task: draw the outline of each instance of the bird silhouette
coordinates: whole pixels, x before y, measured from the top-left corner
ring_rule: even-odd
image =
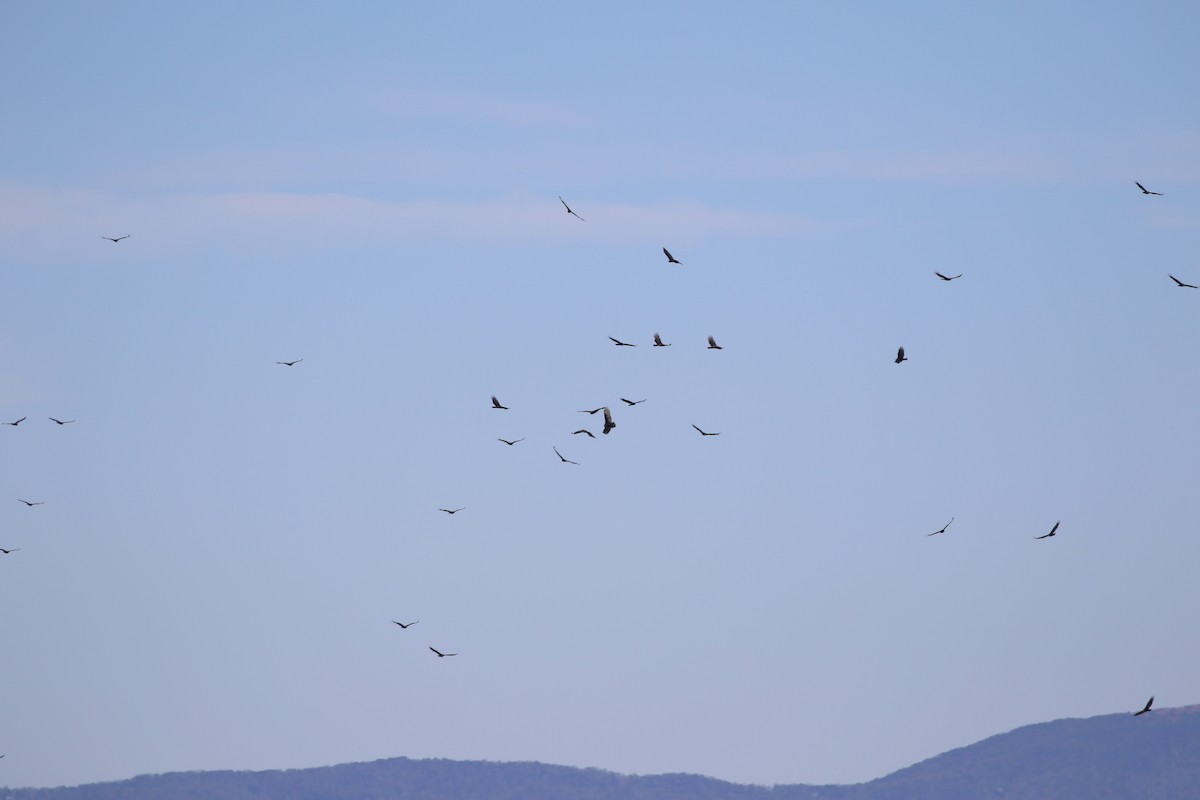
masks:
[[[958,278],[962,277],[962,272],[958,275],[954,276],[947,276],[939,272],[935,271],[935,275],[944,281],[951,281]]]
[[[102,240],[103,239],[116,243],[120,241],[131,237],[128,235],[119,237],[114,238],[112,237],[102,236]]]
[[[603,410],[605,407],[598,407],[591,410],[581,410],[577,413],[588,413],[593,415],[598,412]]]
[[[415,621],[408,623],[404,623],[397,621],[393,620],[393,623],[397,625],[403,629],[407,629],[413,625],[418,624],[419,621]]]
[[[668,260],[668,263],[680,264],[681,262],[674,258],[672,254],[664,247],[663,252],[666,256]]]
[[[498,438],[498,440],[510,446],[514,445],[519,442],[524,441],[524,436],[520,439],[514,440],[507,440],[502,438]]]
[[[622,346],[635,347],[638,345],[631,343],[627,343],[610,336],[609,339],[617,346]]]
[[[16,548],[8,549],[0,548],[0,552],[6,555],[20,550],[20,548]]]
[[[1133,716],[1139,716],[1149,712],[1154,701],[1154,697],[1152,696],[1146,703],[1144,707],[1139,711],[1134,713]]]
[[[290,367],[304,360],[303,358],[290,361],[277,361],[276,364],[281,365],[289,366]]]
[[[584,429],[580,429],[573,432],[573,435],[581,434],[585,434],[591,438],[595,438],[594,434],[591,433],[590,430]]]
[[[25,500],[18,498],[19,502],[23,503],[28,507],[44,504],[44,501],[33,502]]]
[[[561,196],[557,197],[565,208],[568,214],[575,216],[582,221],[586,221],[575,212],[574,212]]]
[[[945,532],[949,526],[954,520],[954,516],[943,528],[928,535],[929,536],[940,534]]]
[[[24,417],[12,422],[5,422],[4,424],[13,426],[17,426],[28,417]]]
[[[900,347],[896,356],[895,363],[898,364],[908,360],[905,354],[904,347]]]
[[[494,409],[508,410],[508,408],[502,405],[498,400],[496,396],[492,396],[491,398]]]
[[[638,404],[643,403],[647,400],[644,399],[639,401],[635,401],[629,400],[625,398],[618,398],[623,402],[632,407]]]
[[[1147,189],[1139,182],[1134,181],[1143,194],[1148,195],[1155,195],[1160,196],[1163,194],[1161,192],[1157,192],[1151,191]]]
[[[1041,536],[1035,537],[1035,540],[1043,539],[1055,536],[1058,528],[1060,524],[1060,521],[1056,521],[1056,522],[1052,528],[1048,533]]]
[[[440,658],[456,656],[458,653],[444,653],[439,651],[431,646],[428,648],[433,652]]]
[[[554,451],[558,456],[562,462],[572,464],[579,465],[579,462],[572,461],[566,458],[554,447]]]
[[[1198,286],[1182,282],[1177,278],[1169,274],[1169,277],[1176,283],[1179,288],[1200,288]]]
[[[602,433],[607,435],[616,425],[612,418],[611,413],[608,407],[603,407],[604,419],[605,421]]]
[[[659,347],[668,347],[672,345],[669,343],[664,343],[658,333],[654,333],[654,346]]]
[[[712,433],[704,431],[697,426],[693,424],[692,427],[702,434],[702,436],[715,436],[720,435],[719,432],[714,432]]]
[[[61,426],[62,425],[73,423],[76,421],[74,420],[61,420],[51,417],[47,418]]]
[[[451,515],[458,513],[460,511],[465,509],[465,507],[461,507],[453,510],[442,508],[437,509]]]
[[[719,350],[724,349],[716,343],[714,337],[710,335],[708,338],[708,349],[714,349]]]

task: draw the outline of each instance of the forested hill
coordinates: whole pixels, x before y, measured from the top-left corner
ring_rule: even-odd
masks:
[[[214,771],[142,776],[123,781],[74,787],[0,790],[10,800],[393,800],[802,800],[980,800],[987,797],[1014,800],[1173,800],[1200,796],[1200,706],[1157,710],[1135,719],[1130,713],[1029,725],[944,754],[870,782],[849,786],[744,786],[693,775],[627,776],[605,771],[529,763],[505,763],[397,758],[320,768],[254,772]]]

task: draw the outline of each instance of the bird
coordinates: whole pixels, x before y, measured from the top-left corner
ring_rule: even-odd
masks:
[[[1034,538],[1037,540],[1043,539],[1055,536],[1058,528],[1060,524],[1060,521],[1056,521],[1049,533]]]
[[[290,367],[304,360],[302,357],[301,359],[297,359],[292,361],[277,361],[276,364],[281,365],[289,366]]]
[[[668,260],[668,263],[680,264],[681,262],[674,258],[672,254],[664,247],[663,252],[666,256]]]
[[[429,649],[436,654],[439,658],[455,656],[458,654],[456,653],[444,653],[439,651],[431,646],[430,645]]]
[[[459,512],[460,511],[465,509],[465,507],[461,507],[453,510],[442,508],[437,509],[451,515]]]
[[[23,503],[28,507],[44,504],[44,501],[33,502],[25,500],[18,498],[19,502]]]
[[[935,275],[944,281],[951,281],[958,278],[962,277],[962,272],[958,275],[954,276],[947,276],[939,272],[935,271]]]
[[[1200,288],[1195,285],[1185,283],[1176,278],[1172,275],[1169,274],[1169,277],[1176,283],[1179,288]]]
[[[114,238],[112,237],[102,236],[103,239],[116,243],[120,241],[131,237],[129,235]]]
[[[402,629],[406,629],[411,626],[416,624],[420,621],[415,621],[408,623],[404,623],[397,621],[393,620],[393,623],[397,625]]]
[[[581,410],[577,413],[588,413],[593,415],[598,412],[603,410],[605,407],[598,407],[591,410]]]
[[[1157,192],[1151,191],[1147,189],[1139,182],[1135,181],[1135,183],[1144,195],[1155,195],[1160,196],[1163,194],[1161,192]]]
[[[615,346],[624,346],[635,347],[638,345],[631,343],[627,343],[610,336],[609,339],[614,342]]]
[[[1154,701],[1153,695],[1146,703],[1143,709],[1142,709],[1132,715],[1136,717],[1149,712]]]
[[[75,420],[61,420],[51,417],[47,417],[52,421],[60,425],[70,424],[75,422]]]
[[[514,445],[519,442],[524,440],[524,436],[520,439],[516,440],[507,440],[502,438],[498,438],[498,440],[510,446]]]
[[[664,343],[658,333],[654,333],[654,346],[659,347],[668,347],[672,345],[669,343]]]
[[[594,434],[591,433],[590,430],[584,429],[580,429],[573,432],[573,435],[581,434],[585,434],[591,438],[595,438]]]
[[[644,399],[639,401],[635,401],[629,400],[625,398],[618,398],[623,402],[627,404],[632,407],[638,404],[643,403],[647,400]]]
[[[895,361],[896,364],[899,364],[903,362],[908,360],[905,354],[904,347],[900,346]]]
[[[4,424],[10,425],[16,427],[28,417],[24,417],[12,422],[5,422]]]
[[[720,435],[719,432],[714,432],[712,433],[704,431],[697,426],[693,424],[692,427],[702,434],[704,436],[715,436]]]
[[[572,461],[566,458],[558,451],[556,447],[553,447],[554,451],[558,456],[562,462],[572,464],[579,465],[579,462]]]
[[[6,549],[0,547],[0,552],[6,555],[20,550],[20,548]]]
[[[565,208],[568,214],[575,216],[582,221],[586,221],[572,210],[569,206],[560,195],[558,198]]]
[[[508,408],[502,405],[495,395],[491,397],[494,410],[495,409],[508,410]]]
[[[708,349],[713,349],[720,350],[724,348],[720,346],[715,342],[714,337],[710,335],[708,338]]]
[[[944,526],[939,530],[927,535],[930,536],[940,534],[945,532],[949,526],[954,520],[953,516],[952,519]]]
[[[608,434],[616,425],[612,418],[611,413],[608,407],[603,407],[604,417],[605,422],[602,432],[604,434]]]

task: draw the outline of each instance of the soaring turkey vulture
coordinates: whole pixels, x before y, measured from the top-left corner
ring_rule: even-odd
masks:
[[[942,528],[928,535],[929,536],[940,534],[945,532],[949,525],[954,521],[954,517]]]
[[[637,346],[636,344],[623,342],[615,338],[610,336],[610,340],[617,346],[628,346],[633,347]]]
[[[2,423],[16,427],[28,417],[23,417],[13,422],[8,422]]]
[[[701,429],[697,426],[693,424],[692,427],[702,434],[702,436],[713,436],[720,435],[719,432],[709,433],[711,432],[706,432]]]
[[[582,221],[586,221],[572,210],[569,206],[560,195],[558,198],[565,208],[568,214],[575,216]]]
[[[303,358],[290,361],[277,361],[276,364],[281,365],[289,366],[290,367],[304,360]]]
[[[415,621],[408,623],[402,623],[398,621],[393,620],[394,624],[398,625],[400,628],[405,629],[413,625],[418,624],[419,621]]]
[[[716,343],[714,337],[710,335],[708,338],[708,349],[714,349],[719,350],[724,349]]]
[[[452,509],[441,508],[437,509],[451,515],[458,513],[460,511],[465,509],[465,507],[462,507],[451,510]]]
[[[1195,285],[1185,283],[1176,278],[1172,275],[1169,274],[1169,277],[1176,283],[1179,288],[1200,288]]]
[[[458,654],[456,653],[444,653],[439,651],[431,646],[428,648],[433,652],[440,658],[455,656]]]
[[[1133,716],[1139,716],[1148,712],[1149,712],[1154,701],[1153,695],[1147,702],[1144,707],[1144,708],[1139,711],[1134,713]]]
[[[663,252],[666,256],[668,260],[668,263],[680,264],[681,262],[674,258],[670,252],[664,247]]]
[[[658,333],[654,333],[654,346],[658,347],[662,347],[671,346],[671,343],[664,343]]]
[[[1035,537],[1035,540],[1043,539],[1055,536],[1058,528],[1060,524],[1060,521],[1056,521],[1050,532],[1046,534],[1041,536]]]
[[[579,463],[567,459],[558,451],[556,447],[553,447],[554,451],[558,456],[562,462],[572,464],[579,465]]]
[[[1160,196],[1163,194],[1161,192],[1157,192],[1151,191],[1147,189],[1139,182],[1134,181],[1143,194],[1148,195],[1155,195]]]
[[[947,276],[939,272],[935,271],[935,275],[944,281],[951,281],[958,278],[962,277],[962,272],[958,275],[954,276]]]
[[[119,237],[114,238],[112,237],[102,236],[102,240],[103,239],[116,243],[120,241],[131,237],[128,235]]]
[[[901,346],[898,351],[895,361],[896,364],[899,364],[903,362],[908,360],[905,354],[905,349]]]
[[[591,438],[595,438],[594,434],[591,433],[590,430],[584,429],[580,429],[573,432],[573,435],[581,434],[585,434]]]
[[[603,407],[604,419],[605,420],[604,427],[602,431],[603,434],[608,434],[616,425],[612,418],[611,413],[608,407]]]
[[[520,439],[516,440],[507,440],[502,438],[498,438],[498,440],[510,446],[514,445],[520,441],[524,441],[524,436]]]
[[[508,408],[502,405],[498,400],[496,396],[492,396],[491,398],[494,409],[508,410]]]
[[[34,502],[28,501],[18,498],[18,501],[24,504],[28,507],[31,507],[44,504],[44,501],[40,501]]]
[[[20,548],[16,548],[8,549],[0,548],[0,552],[6,555],[20,550]]]
[[[581,410],[577,413],[588,413],[593,415],[598,412],[603,410],[605,407],[598,407],[591,410]]]
[[[61,420],[51,417],[47,418],[61,426],[62,425],[73,423],[76,421],[74,420]]]
[[[629,400],[625,398],[618,398],[623,402],[632,407],[638,404],[643,403],[647,400],[644,399],[639,401],[635,401]]]

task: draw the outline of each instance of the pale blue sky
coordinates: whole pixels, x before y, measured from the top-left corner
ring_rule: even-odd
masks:
[[[861,781],[1030,721],[1196,702],[1197,513],[1200,291],[1175,288],[1166,273],[1200,284],[1200,108],[1195,101],[1197,8],[1189,3],[858,3],[458,4],[359,4],[11,3],[0,9],[0,247],[4,276],[0,385],[0,425],[0,547],[21,549],[1,559],[0,786],[59,785],[173,770],[305,767],[394,756],[541,761],[643,773],[686,771],[751,783]],[[619,427],[594,441],[570,432],[599,421],[576,410],[608,404]],[[1033,541],[1062,519],[1057,538]]]

